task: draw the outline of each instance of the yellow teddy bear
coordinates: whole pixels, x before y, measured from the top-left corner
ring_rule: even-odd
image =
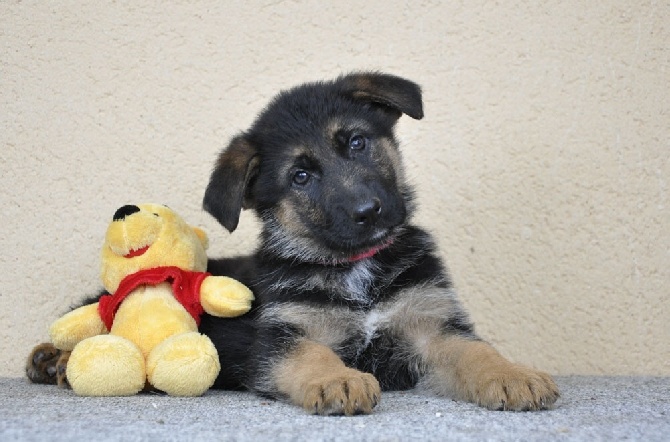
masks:
[[[117,210],[107,231],[102,250],[102,282],[109,295],[102,296],[97,303],[75,309],[54,322],[50,328],[51,341],[59,350],[72,351],[67,367],[67,379],[75,393],[84,396],[121,396],[137,394],[148,384],[173,396],[199,396],[212,386],[220,370],[218,354],[210,339],[197,331],[200,316],[203,312],[222,317],[233,317],[249,312],[253,295],[248,288],[235,279],[206,274],[208,237],[201,229],[190,226],[168,207],[154,204],[125,205]]]

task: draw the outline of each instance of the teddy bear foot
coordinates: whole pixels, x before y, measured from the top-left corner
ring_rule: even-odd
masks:
[[[69,383],[76,394],[82,396],[130,396],[138,393],[145,387],[146,379],[145,364],[143,354],[135,344],[121,337],[112,335],[99,335],[81,341],[71,353],[67,367],[67,372]]]
[[[212,386],[220,370],[220,365],[217,351],[209,338],[196,332],[189,332],[170,337],[154,348],[147,358],[146,366],[147,370],[147,377],[150,384],[172,396],[200,396]]]

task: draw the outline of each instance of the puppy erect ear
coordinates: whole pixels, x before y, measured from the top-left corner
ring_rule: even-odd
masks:
[[[234,138],[229,145],[220,155],[211,176],[203,201],[203,208],[213,216],[230,232],[234,231],[238,225],[241,209],[251,207],[253,203],[249,189],[250,182],[256,174],[259,160],[256,154],[256,150],[243,135]]]
[[[403,78],[387,74],[375,73],[354,73],[341,77],[340,81],[346,92],[351,94],[354,98],[363,99],[383,105],[393,110],[398,113],[398,117],[403,113],[417,120],[423,117],[423,110],[421,90],[417,84]]]

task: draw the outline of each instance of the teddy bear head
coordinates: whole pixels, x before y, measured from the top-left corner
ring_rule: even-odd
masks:
[[[107,230],[102,250],[101,278],[105,289],[111,293],[116,291],[121,281],[127,276],[142,270],[168,266],[175,266],[184,270],[203,271],[207,268],[206,249],[209,243],[205,232],[198,228],[190,226],[179,216],[166,206],[156,204],[125,205],[116,211]]]

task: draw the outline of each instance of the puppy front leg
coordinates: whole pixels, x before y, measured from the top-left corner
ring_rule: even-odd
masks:
[[[297,346],[274,367],[272,377],[279,391],[288,397],[296,405],[301,406],[310,413],[323,415],[342,414],[348,415],[361,414],[369,414],[379,401],[381,393],[380,385],[373,375],[346,367],[340,358],[327,346],[306,339],[298,342]]]
[[[427,381],[435,391],[460,399],[466,400],[491,409],[520,411],[546,409],[551,407],[559,396],[558,388],[552,379],[548,374],[510,362],[502,356],[487,342],[456,336],[445,336],[441,335],[430,340],[423,355],[428,367]]]

